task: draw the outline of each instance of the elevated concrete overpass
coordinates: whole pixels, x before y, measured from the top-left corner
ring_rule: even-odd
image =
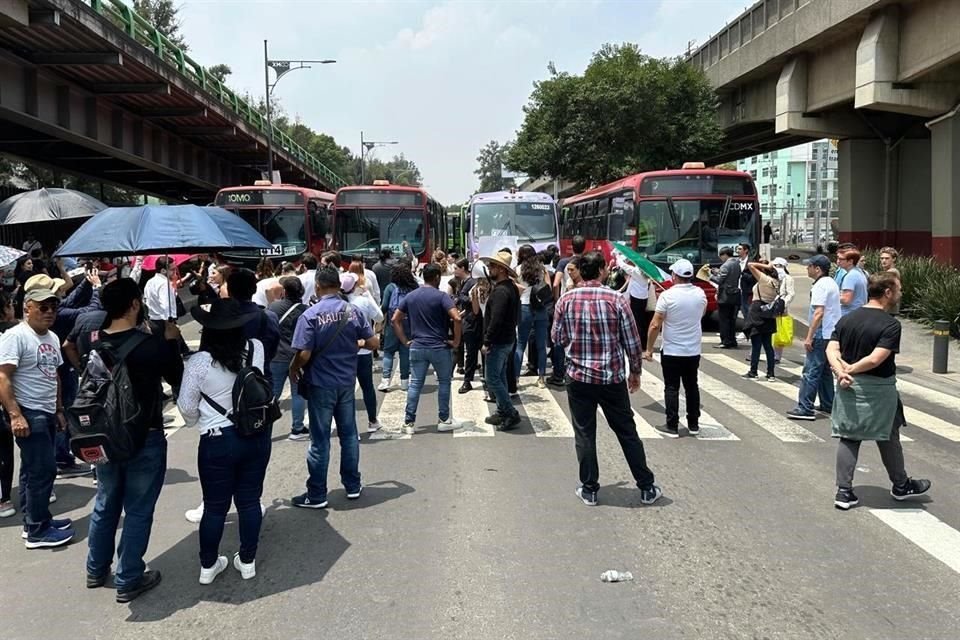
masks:
[[[177,201],[210,202],[219,187],[251,183],[267,165],[267,128],[265,118],[244,99],[235,94],[119,0],[0,0],[0,152],[88,177],[125,186]],[[286,181],[331,191],[346,183],[285,134],[274,130],[274,166]]]
[[[840,237],[873,246],[890,244],[960,264],[960,120],[960,0],[760,0],[690,55],[690,62],[702,68],[721,96],[718,112],[727,135],[723,150],[711,161],[720,162],[790,146],[811,138],[839,138]]]

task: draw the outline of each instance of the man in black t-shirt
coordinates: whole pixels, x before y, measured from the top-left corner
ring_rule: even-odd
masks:
[[[905,470],[898,429],[905,423],[901,404],[895,388],[895,355],[899,350],[901,334],[900,322],[888,313],[898,305],[901,297],[901,284],[895,273],[886,272],[870,276],[868,283],[868,303],[843,317],[837,324],[827,349],[827,357],[838,383],[838,391],[832,415],[834,436],[840,437],[836,461],[837,492],[834,505],[844,511],[859,503],[852,486],[860,445],[863,440],[875,440],[892,485],[891,496],[898,501],[925,493],[931,486],[930,480],[909,478]],[[847,411],[848,404],[855,408]]]

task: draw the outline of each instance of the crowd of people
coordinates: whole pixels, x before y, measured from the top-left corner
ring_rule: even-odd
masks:
[[[162,577],[143,563],[166,467],[165,402],[175,402],[185,423],[200,433],[197,462],[203,502],[185,516],[199,525],[199,583],[210,584],[232,563],[244,579],[254,578],[261,525],[263,484],[272,449],[273,408],[290,383],[289,441],[307,441],[305,492],[290,499],[294,508],[327,508],[331,435],[336,434],[340,448],[340,477],[348,500],[360,500],[363,489],[354,387],[359,386],[370,433],[384,428],[378,417],[378,393],[394,393],[394,367],[399,369],[399,390],[407,395],[403,425],[387,425],[413,434],[418,427],[417,410],[431,368],[438,382],[437,431],[455,431],[465,426],[450,410],[454,371],[464,376],[458,394],[480,392],[496,409],[484,420],[502,431],[516,430],[524,420],[517,407],[519,378],[525,373],[567,394],[579,468],[578,497],[587,505],[597,505],[600,491],[596,441],[598,409],[602,410],[621,447],[644,504],[653,504],[664,495],[648,465],[628,396],[639,388],[643,360],[652,360],[659,337],[666,421],[656,429],[668,437],[698,434],[701,400],[697,380],[707,299],[697,277],[716,284],[722,349],[737,349],[736,315],[743,314],[742,332],[751,345],[749,379],[757,379],[761,351],[766,355],[766,380],[774,380],[779,355],[771,340],[796,293],[786,260],[752,260],[749,245],[720,250],[721,267],[698,274],[687,259],[670,265],[671,283],[660,283],[618,252],[611,261],[576,236],[569,257],[553,246],[539,253],[532,246],[505,247],[474,262],[438,251],[422,266],[406,251],[397,259],[386,249],[372,268],[334,252],[302,256],[298,264],[262,261],[255,271],[223,265],[214,257],[139,259],[113,265],[109,283],[102,285],[100,265],[86,265],[76,274],[62,261],[47,265],[29,259],[18,271],[16,295],[4,295],[0,342],[0,392],[7,428],[0,428],[0,518],[21,514],[26,549],[50,548],[69,543],[76,534],[70,520],[51,515],[55,478],[93,473],[94,467],[76,462],[64,429],[79,388],[90,383],[85,368],[95,357],[126,368],[138,410],[128,425],[136,451],[124,460],[100,460],[95,467],[97,490],[88,536],[87,587],[106,585],[116,553],[116,601],[128,602],[156,586]],[[899,323],[894,316],[900,293],[895,250],[884,248],[884,272],[868,276],[859,266],[860,252],[851,245],[840,247],[836,268],[824,254],[807,260],[807,275],[813,280],[802,383],[792,419],[813,420],[817,396],[820,411],[832,413],[838,438],[836,507],[856,505],[852,482],[860,440],[877,440],[898,500],[928,491],[930,482],[907,477],[898,435],[903,413],[895,392],[895,357],[899,344]],[[197,297],[190,314],[202,328],[198,350],[190,351],[175,322],[185,313],[178,293],[187,286]],[[237,507],[241,547],[230,561],[219,549],[229,504]],[[18,510],[11,499],[14,441],[21,451]],[[244,393],[263,384],[271,401],[252,408]],[[865,398],[877,401],[869,418],[854,409]],[[686,422],[680,426],[680,387],[686,395]],[[375,384],[375,367],[382,352],[381,381]],[[125,522],[117,545],[120,514]]]

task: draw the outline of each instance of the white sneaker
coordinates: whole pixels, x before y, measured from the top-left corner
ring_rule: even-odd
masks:
[[[289,434],[287,439],[290,441],[302,441],[309,440],[310,436],[308,431],[305,431],[297,433],[292,432]]]
[[[381,429],[382,425],[378,422],[372,422],[368,424],[368,432],[375,432]]]
[[[262,517],[265,517],[267,511],[267,507],[261,501],[260,505]]]
[[[240,572],[242,579],[247,580],[254,578],[256,575],[256,571],[255,560],[248,564],[241,561],[238,553],[236,553],[234,557],[233,564],[236,570]]]
[[[404,391],[408,390],[409,384],[409,380],[407,379],[401,379],[400,384],[400,389]]]
[[[403,433],[407,435],[411,435],[415,434],[416,428],[414,423],[405,423],[402,429]]]
[[[438,432],[447,432],[457,430],[463,428],[464,425],[463,422],[456,419],[451,416],[446,421],[442,421],[438,422],[437,427]]]
[[[186,511],[184,515],[187,521],[196,524],[200,522],[202,518],[204,510],[204,506],[202,502],[197,508]]]
[[[228,560],[226,556],[219,556],[215,565],[209,568],[201,568],[199,579],[200,584],[207,585],[211,584],[219,574],[221,574],[228,566]]]
[[[51,492],[50,496],[49,501],[50,504],[54,503],[57,501],[57,497],[55,493],[56,492]]]
[[[17,512],[11,501],[7,501],[5,502],[0,502],[0,518],[6,518],[14,516]]]
[[[378,386],[378,390],[381,391],[387,391],[390,389],[391,385],[391,381],[388,379],[383,379],[379,385]]]

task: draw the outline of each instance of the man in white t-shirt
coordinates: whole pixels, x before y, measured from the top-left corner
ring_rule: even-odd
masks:
[[[699,435],[700,397],[697,377],[701,353],[701,321],[706,310],[707,302],[703,290],[692,283],[694,269],[690,261],[682,258],[669,267],[673,277],[673,285],[665,290],[658,298],[654,317],[651,323],[644,358],[652,361],[652,351],[662,327],[661,365],[664,377],[666,424],[657,426],[657,430],[669,437],[679,437],[679,390],[682,382],[686,397],[687,427],[690,435]]]
[[[301,259],[301,264],[305,270],[298,276],[304,289],[304,293],[301,302],[309,306],[315,294],[315,276],[319,261],[316,256],[311,253],[306,253]]]
[[[832,411],[835,390],[832,372],[826,357],[826,347],[841,316],[840,294],[838,284],[829,276],[830,260],[824,255],[816,255],[802,263],[807,266],[808,276],[814,281],[810,295],[810,308],[808,322],[809,329],[804,344],[806,353],[797,407],[787,412],[786,417],[797,420],[816,420],[814,402],[818,394],[820,399],[819,410],[829,415]]]
[[[66,427],[61,398],[57,369],[63,362],[58,336],[49,329],[54,323],[59,302],[55,289],[35,287],[26,292],[24,298],[25,321],[6,331],[0,338],[0,400],[10,419],[11,430],[21,451],[20,502],[23,514],[25,546],[29,549],[55,547],[68,543],[75,536],[70,519],[53,519],[49,509],[49,503],[57,470],[54,445],[56,432]]]

